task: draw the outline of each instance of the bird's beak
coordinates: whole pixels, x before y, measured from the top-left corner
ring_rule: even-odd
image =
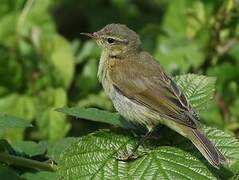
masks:
[[[81,33],[79,34],[83,35],[93,38],[93,39],[97,38],[97,34],[95,33]]]

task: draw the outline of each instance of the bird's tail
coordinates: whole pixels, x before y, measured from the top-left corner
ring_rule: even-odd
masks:
[[[226,161],[226,160],[223,154],[220,153],[220,152],[207,137],[203,134],[197,129],[191,129],[190,137],[189,135],[188,137],[197,148],[208,161],[210,164],[217,168],[219,168],[220,164]]]

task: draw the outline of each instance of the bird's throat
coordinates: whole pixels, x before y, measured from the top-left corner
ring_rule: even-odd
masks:
[[[102,82],[103,78],[105,77],[106,71],[107,62],[107,58],[109,55],[109,53],[108,52],[103,50],[101,54],[100,60],[99,62],[97,75],[100,82]]]
[[[108,64],[112,61],[120,60],[124,57],[123,56],[120,52],[114,52],[106,50],[103,50],[101,54],[101,56],[98,68],[98,73],[97,73],[99,81],[102,82],[103,79],[105,78],[107,70]]]

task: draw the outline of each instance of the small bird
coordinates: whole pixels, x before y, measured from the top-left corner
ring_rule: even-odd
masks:
[[[225,158],[213,144],[201,131],[199,125],[199,120],[198,116],[189,103],[186,97],[174,81],[164,72],[162,68],[149,53],[142,49],[140,39],[136,32],[130,29],[126,25],[118,24],[109,24],[97,32],[91,33],[80,33],[94,39],[98,45],[102,50],[97,76],[105,91],[112,101],[115,108],[122,116],[133,123],[138,123],[147,127],[148,132],[139,142],[132,152],[121,159],[126,160],[132,158],[139,145],[146,139],[157,125],[161,123],[174,130],[191,141],[208,161],[212,165],[217,168],[225,161]]]

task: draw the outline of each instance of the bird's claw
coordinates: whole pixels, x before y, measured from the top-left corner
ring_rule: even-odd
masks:
[[[117,157],[116,158],[117,160],[122,161],[127,161],[134,160],[141,157],[145,155],[145,153],[143,154],[138,155],[140,154],[136,154],[131,152],[129,153],[124,153],[120,155]]]

